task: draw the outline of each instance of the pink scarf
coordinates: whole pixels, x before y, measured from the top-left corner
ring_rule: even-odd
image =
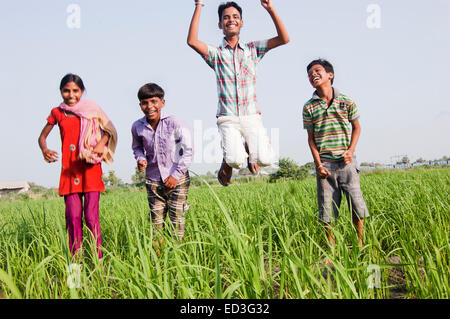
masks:
[[[72,113],[76,115],[80,118],[80,122],[79,155],[80,159],[84,159],[87,163],[96,164],[100,163],[103,160],[110,165],[113,161],[113,157],[117,142],[117,133],[114,126],[106,114],[94,101],[84,99],[75,105],[71,107],[63,103],[58,107],[61,109]],[[109,135],[108,143],[107,143],[101,156],[92,152],[95,147],[98,143],[105,132]]]

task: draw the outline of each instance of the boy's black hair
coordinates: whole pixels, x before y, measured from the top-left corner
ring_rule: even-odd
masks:
[[[330,62],[324,59],[317,59],[308,64],[307,69],[308,74],[309,72],[309,70],[315,65],[320,65],[324,68],[327,73],[333,73],[333,75],[335,74],[333,66]],[[334,76],[332,80],[331,78],[331,84],[333,84],[334,80]]]
[[[164,91],[160,86],[154,83],[147,83],[139,89],[138,93],[138,97],[139,101],[141,101],[145,99],[156,97],[160,98],[161,100],[164,99],[165,92]]]
[[[224,10],[228,8],[233,7],[237,9],[239,12],[242,20],[242,9],[237,3],[233,1],[230,1],[226,3],[222,3],[219,7],[218,9],[219,21],[223,20],[222,19],[222,15]]]
[[[67,83],[73,82],[83,91],[85,91],[85,87],[83,82],[81,78],[77,75],[70,73],[68,74],[66,74],[62,79],[60,85],[60,91],[64,88]]]

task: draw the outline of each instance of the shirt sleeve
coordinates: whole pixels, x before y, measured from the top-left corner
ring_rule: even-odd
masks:
[[[176,179],[180,180],[183,175],[187,172],[192,162],[193,154],[193,144],[191,132],[186,123],[178,120],[177,126],[175,130],[176,148],[176,164],[175,169],[171,175]]]
[[[304,129],[309,130],[313,130],[314,128],[314,126],[311,112],[305,107],[303,109],[303,123]]]
[[[51,125],[55,125],[57,122],[56,110],[54,109],[53,108],[50,114],[47,118],[47,123]]]
[[[252,52],[254,49],[254,58],[255,58],[257,62],[259,62],[269,50],[267,46],[268,42],[268,40],[261,40],[263,41],[258,41],[252,42],[248,44],[251,49],[252,47]]]
[[[146,158],[143,144],[142,137],[138,135],[137,130],[137,123],[133,124],[131,131],[132,133],[132,148],[136,161],[145,160],[146,160]]]
[[[219,48],[208,45],[208,50],[206,54],[202,56],[204,57],[203,58],[208,65],[212,68],[215,69],[216,63],[218,56],[218,49]]]
[[[359,119],[360,116],[358,108],[354,102],[353,101],[349,104],[348,109],[348,120],[351,122],[353,122]]]

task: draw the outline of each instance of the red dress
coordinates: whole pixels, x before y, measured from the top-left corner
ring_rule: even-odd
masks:
[[[62,146],[62,166],[60,179],[59,192],[60,196],[76,193],[82,193],[98,191],[104,191],[105,187],[102,178],[102,172],[101,163],[97,164],[90,164],[78,158],[78,154],[80,129],[80,120],[78,116],[67,117],[61,109],[57,108],[53,108],[49,117],[47,118],[47,122],[52,125],[59,124]]]

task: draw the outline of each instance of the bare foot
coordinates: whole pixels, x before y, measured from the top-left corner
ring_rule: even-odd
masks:
[[[231,167],[223,160],[222,164],[219,170],[217,178],[219,182],[222,186],[228,186],[230,183],[232,175],[232,167]]]
[[[249,170],[253,175],[257,175],[259,172],[259,165],[256,163],[250,163],[249,159],[248,161],[248,168]]]

